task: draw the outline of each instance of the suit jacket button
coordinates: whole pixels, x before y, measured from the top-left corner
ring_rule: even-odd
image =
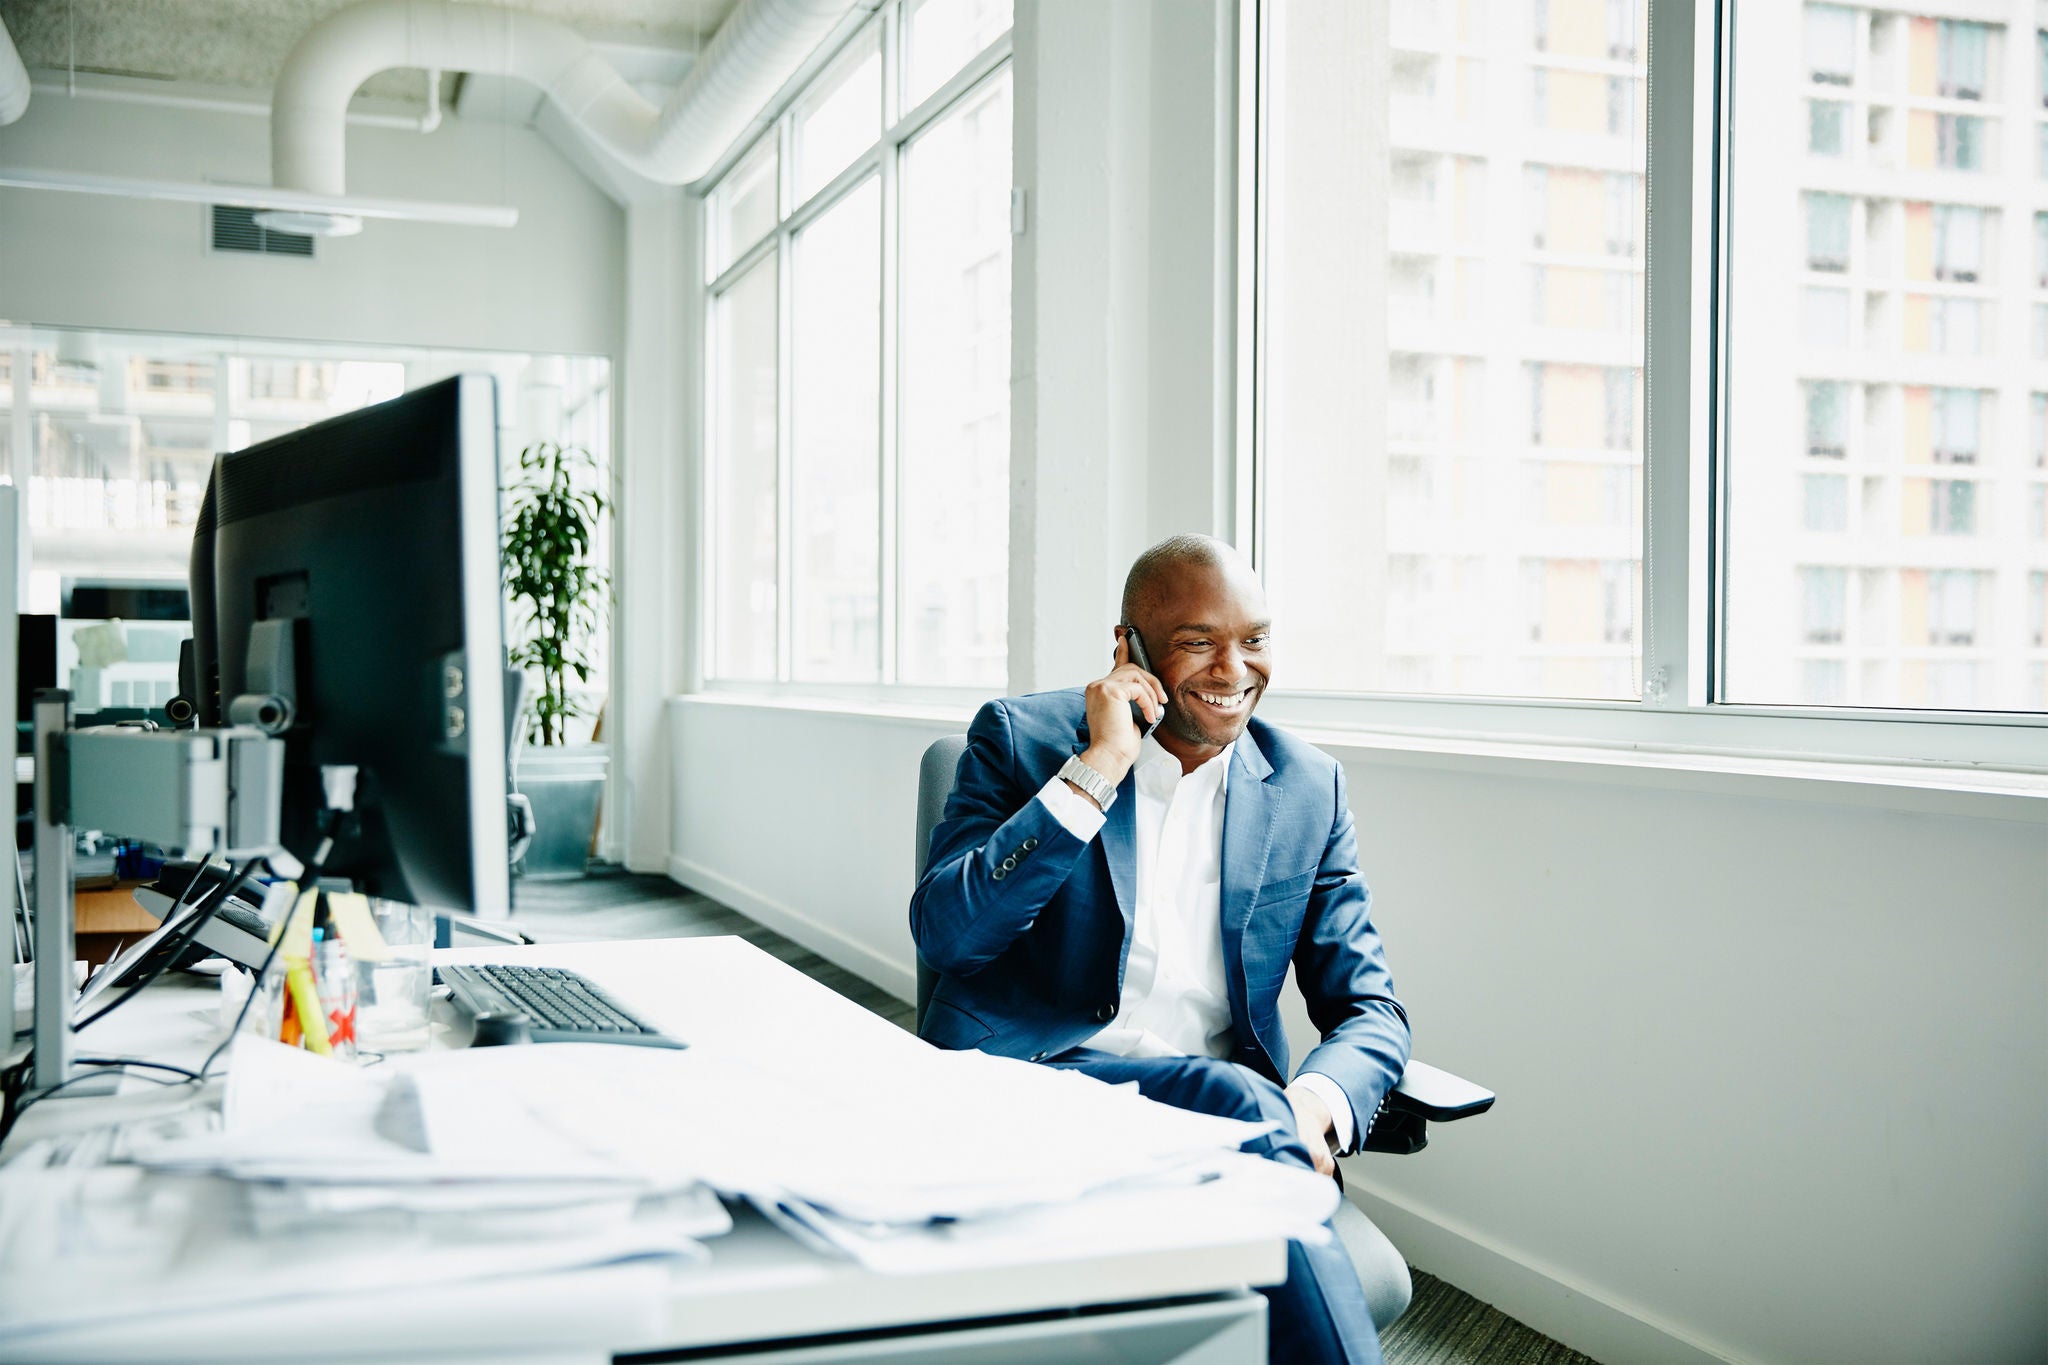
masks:
[[[1008,869],[999,865],[992,873],[992,879],[998,881],[1002,880],[1008,875]]]
[[[1107,1004],[1098,1008],[1095,1014],[1095,1018],[1098,1022],[1107,1023],[1115,1017],[1116,1011],[1116,1006]]]
[[[1033,1062],[1042,1062],[1048,1057],[1049,1053],[1041,1051],[1032,1055],[1029,1060]]]
[[[1035,849],[1038,845],[1039,841],[1034,837],[1027,837],[1022,844],[1022,850],[1027,853]]]

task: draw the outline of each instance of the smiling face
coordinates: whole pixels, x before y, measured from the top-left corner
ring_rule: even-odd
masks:
[[[1233,555],[1213,565],[1193,563],[1175,565],[1163,570],[1133,607],[1131,623],[1140,633],[1154,669],[1170,699],[1156,736],[1190,770],[1241,735],[1271,676],[1270,620],[1262,588],[1243,560]]]

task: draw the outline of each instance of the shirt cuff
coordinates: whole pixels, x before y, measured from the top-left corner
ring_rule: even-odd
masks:
[[[1036,797],[1068,831],[1085,843],[1093,839],[1105,823],[1106,815],[1092,801],[1078,793],[1061,778],[1053,777],[1040,790]]]
[[[1295,1077],[1294,1082],[1321,1097],[1331,1112],[1335,1137],[1333,1152],[1339,1155],[1348,1154],[1352,1148],[1356,1125],[1352,1104],[1346,1092],[1331,1078],[1319,1072],[1303,1071]]]

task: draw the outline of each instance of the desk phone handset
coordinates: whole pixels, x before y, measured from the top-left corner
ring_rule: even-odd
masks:
[[[1128,645],[1128,658],[1147,673],[1157,678],[1157,674],[1150,660],[1140,635],[1136,628],[1126,624],[1124,638]],[[1140,704],[1134,701],[1130,703],[1134,721],[1141,737],[1150,733],[1158,722],[1147,720]]]

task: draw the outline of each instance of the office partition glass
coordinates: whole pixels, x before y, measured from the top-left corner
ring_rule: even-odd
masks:
[[[79,708],[162,705],[175,691],[178,644],[190,631],[182,612],[163,605],[180,598],[188,572],[192,528],[214,456],[386,399],[459,371],[488,372],[499,380],[501,450],[510,469],[523,445],[542,439],[583,445],[597,458],[596,486],[610,490],[610,363],[603,357],[555,356],[0,325],[0,478],[22,489],[19,532],[29,554],[21,609],[59,616],[59,683],[77,692]],[[118,645],[82,666],[77,631],[107,621],[110,602],[127,602],[126,611],[169,611],[167,620],[123,618],[115,626]],[[609,634],[601,628],[593,642],[594,673],[576,688],[593,718],[607,690]],[[596,556],[608,566],[612,544],[609,517],[600,524]]]

